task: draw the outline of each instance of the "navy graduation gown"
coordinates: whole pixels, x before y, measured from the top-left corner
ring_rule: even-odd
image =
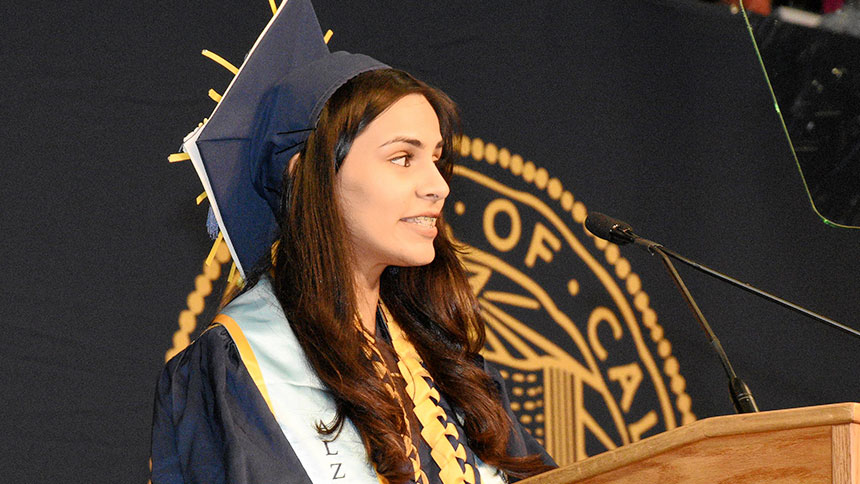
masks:
[[[263,483],[312,484],[310,479],[244,365],[237,349],[227,330],[220,325],[205,332],[187,348],[167,363],[158,381],[153,418],[152,445],[152,484],[228,483],[239,484]],[[504,406],[514,424],[508,447],[508,455],[519,456],[538,453],[549,465],[555,465],[552,459],[525,429],[519,425],[511,410],[502,378],[496,370],[485,362],[485,368],[499,387]],[[425,465],[425,472],[432,483],[440,483],[439,476]],[[422,463],[432,462],[422,440]],[[342,482],[333,468],[331,482]],[[442,406],[453,415],[443,396]]]

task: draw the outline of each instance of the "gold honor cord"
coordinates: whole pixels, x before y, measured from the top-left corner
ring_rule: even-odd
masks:
[[[831,221],[819,212],[812,197],[807,181],[800,164],[783,116],[774,92],[773,87],[768,74],[756,40],[753,32],[743,0],[739,0],[740,8],[760,66],[776,111],[795,163],[799,173],[806,193],[811,206],[815,214],[826,224],[833,227],[851,229],[860,229],[860,226],[841,224]]]
[[[431,456],[440,469],[440,478],[443,484],[475,484],[475,470],[467,461],[466,449],[459,440],[459,434],[453,423],[449,422],[445,411],[439,404],[440,396],[436,388],[429,386],[433,381],[431,376],[422,363],[419,355],[384,305],[380,304],[384,316],[388,326],[394,348],[398,358],[398,367],[406,383],[406,390],[413,402],[415,415],[422,427],[421,435],[431,448]],[[452,436],[456,442],[456,449],[447,438]]]
[[[410,420],[400,395],[393,386],[392,375],[388,369],[380,352],[376,344],[374,336],[367,331],[358,319],[356,319],[356,325],[363,335],[367,343],[367,347],[364,348],[365,356],[372,362],[375,372],[384,383],[385,388],[393,400],[397,401],[403,413],[406,428],[406,432],[403,436],[405,449],[412,464],[414,476],[414,482],[421,484],[428,484],[429,480],[424,472],[421,468],[420,457],[416,447],[412,439],[412,432]],[[380,482],[384,484],[388,483],[387,479],[382,475],[378,475]]]

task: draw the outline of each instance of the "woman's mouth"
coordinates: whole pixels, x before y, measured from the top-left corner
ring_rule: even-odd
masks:
[[[420,216],[415,217],[411,217],[402,219],[400,219],[408,223],[413,223],[421,226],[428,227],[434,227],[437,219],[436,217]]]

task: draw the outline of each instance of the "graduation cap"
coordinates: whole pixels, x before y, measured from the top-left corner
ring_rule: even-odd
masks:
[[[269,254],[277,232],[276,216],[282,189],[283,172],[290,158],[300,150],[315,126],[322,108],[333,93],[348,80],[363,72],[389,66],[364,55],[329,51],[310,0],[285,0],[260,35],[208,120],[184,138],[182,148],[191,160],[200,178],[220,233],[216,246],[223,236],[241,278],[265,255]]]

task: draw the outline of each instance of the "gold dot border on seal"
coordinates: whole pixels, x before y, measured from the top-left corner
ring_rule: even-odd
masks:
[[[194,283],[195,287],[188,295],[186,299],[187,308],[180,312],[177,320],[178,326],[172,337],[172,347],[165,352],[165,363],[188,346],[191,341],[190,337],[197,328],[197,319],[205,308],[207,298],[213,291],[213,284],[222,276],[222,266],[232,260],[226,244],[220,244],[211,258],[207,258],[202,265],[202,272],[196,276]]]
[[[459,153],[464,158],[470,157],[477,162],[484,161],[490,165],[497,165],[547,194],[550,199],[559,203],[562,209],[572,217],[573,221],[582,226],[584,231],[592,240],[596,248],[602,251],[607,262],[614,267],[615,276],[624,282],[627,293],[631,296],[635,308],[640,312],[643,324],[649,329],[651,339],[656,345],[658,355],[663,359],[663,371],[670,379],[670,388],[676,396],[676,407],[680,413],[682,425],[695,421],[696,417],[691,411],[692,399],[686,392],[686,380],[680,373],[679,361],[673,356],[671,343],[665,338],[664,330],[657,320],[657,314],[650,306],[649,296],[642,288],[641,279],[632,269],[628,260],[621,256],[618,246],[596,237],[583,226],[588,213],[585,203],[575,199],[573,193],[565,189],[561,181],[555,177],[551,177],[547,170],[503,147],[501,148],[492,143],[486,143],[480,138],[473,138],[463,135],[459,141]]]

